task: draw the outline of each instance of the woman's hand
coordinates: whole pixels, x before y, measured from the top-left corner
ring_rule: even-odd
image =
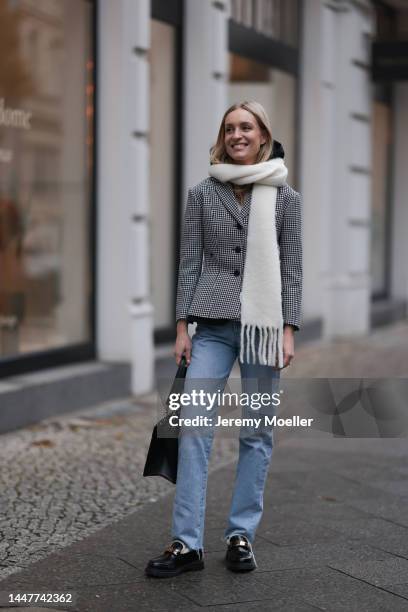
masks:
[[[173,353],[175,357],[177,365],[179,365],[182,357],[184,354],[186,358],[187,365],[189,365],[191,360],[191,350],[192,344],[190,336],[188,334],[188,329],[186,320],[179,320],[177,323],[177,335]]]
[[[294,357],[294,330],[293,326],[289,325],[285,325],[283,332],[283,368],[287,367],[290,364]]]

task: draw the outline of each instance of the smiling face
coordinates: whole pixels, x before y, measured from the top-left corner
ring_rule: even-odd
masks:
[[[262,144],[265,144],[266,139],[254,115],[250,112],[242,108],[238,108],[227,115],[224,124],[225,135],[224,140],[225,148],[227,153],[234,163],[241,164],[255,164],[258,156],[259,150]]]

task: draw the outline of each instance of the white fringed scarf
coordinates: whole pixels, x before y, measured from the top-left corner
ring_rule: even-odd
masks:
[[[275,211],[276,207],[277,187],[285,184],[288,172],[282,157],[251,165],[231,164],[215,164],[210,166],[209,175],[222,182],[229,182],[239,185],[254,183],[248,225],[247,245],[241,296],[241,329],[240,362],[256,363],[255,339],[257,328],[259,332],[259,341],[257,355],[259,364],[283,368],[283,327],[280,262],[279,249],[276,236]]]

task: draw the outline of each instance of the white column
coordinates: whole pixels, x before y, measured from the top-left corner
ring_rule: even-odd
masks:
[[[334,137],[331,175],[332,179],[330,204],[331,212],[329,231],[331,246],[329,275],[326,287],[328,295],[325,325],[326,335],[334,336],[362,334],[369,331],[371,286],[370,274],[371,134],[371,105],[372,95],[369,71],[370,55],[370,40],[373,24],[373,15],[359,3],[344,2],[342,9],[336,12],[334,33],[335,59],[334,65],[335,79]]]
[[[373,24],[373,17],[366,4],[354,2],[320,1],[305,3],[303,47],[302,88],[302,147],[301,188],[304,204],[304,240],[305,248],[304,317],[323,315],[324,333],[327,337],[365,333],[369,329],[370,311],[370,195],[371,145],[371,89],[369,73],[369,39]]]
[[[302,46],[300,50],[300,97],[302,101],[299,140],[301,144],[300,159],[300,188],[303,208],[302,213],[304,274],[302,308],[304,320],[323,316],[323,300],[325,296],[323,282],[328,273],[328,263],[330,243],[328,233],[330,209],[327,205],[331,186],[331,159],[333,147],[333,120],[332,115],[334,92],[332,70],[333,57],[332,52],[323,56],[323,48],[327,47],[324,36],[329,36],[332,25],[331,11],[324,9],[320,0],[316,2],[307,2],[303,4],[302,39]]]
[[[185,111],[184,128],[184,183],[185,191],[208,175],[209,149],[215,142],[220,121],[227,106],[228,60],[228,2],[219,2],[215,3],[210,0],[188,0],[185,4],[184,28],[185,42],[184,107]]]
[[[112,361],[130,361],[132,368],[132,393],[143,393],[153,388],[154,367],[152,308],[149,295],[148,180],[149,73],[147,53],[150,42],[150,0],[120,0],[114,3],[110,0],[102,0],[99,7],[98,142],[98,313],[97,329],[99,358]]]

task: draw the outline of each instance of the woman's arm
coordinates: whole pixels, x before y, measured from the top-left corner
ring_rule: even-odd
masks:
[[[282,287],[282,304],[284,325],[292,325],[297,331],[300,327],[301,304],[302,294],[302,278],[303,274],[302,265],[302,246],[301,223],[301,198],[299,193],[295,192],[286,206],[283,218],[279,242],[280,246],[280,260]]]
[[[176,306],[177,336],[174,348],[174,353],[177,365],[179,365],[183,353],[186,359],[188,365],[191,359],[191,340],[188,334],[187,317],[188,312],[202,268],[203,247],[202,224],[202,214],[201,205],[191,190],[189,190],[183,228],[180,252],[180,260],[178,274],[178,280]]]
[[[186,319],[201,272],[202,267],[203,249],[202,210],[201,203],[192,190],[189,190],[184,220],[180,251],[180,259],[178,273],[178,280],[176,304],[176,320],[182,319]]]
[[[302,265],[301,196],[295,191],[285,209],[280,236],[280,249],[282,292],[282,304],[284,327],[283,349],[284,353],[284,367],[289,364],[294,355],[294,331],[299,330],[300,326],[303,272]]]

